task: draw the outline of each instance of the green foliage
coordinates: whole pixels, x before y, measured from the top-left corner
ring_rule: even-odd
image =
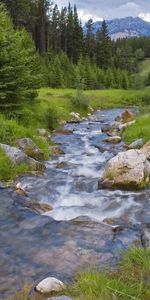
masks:
[[[112,45],[111,40],[109,36],[107,25],[108,24],[104,21],[103,20],[102,27],[97,33],[97,48],[96,50],[97,64],[100,68],[107,69],[111,67],[112,65]]]
[[[16,176],[21,174],[24,173],[31,171],[31,167],[28,166],[24,164],[21,164],[17,166],[13,166],[13,165],[8,157],[7,157],[2,149],[0,149],[0,180],[2,181],[6,181],[13,180]]]
[[[135,140],[139,138],[143,138],[143,139],[145,143],[150,140],[150,113],[142,115],[141,115],[137,117],[136,122],[136,123],[126,128],[125,132],[124,133],[124,137],[125,141],[129,144]]]
[[[57,126],[58,128],[59,121],[60,115],[59,117],[58,109],[54,106],[49,106],[46,112],[45,116],[45,120],[46,126],[49,130],[54,130]]]
[[[82,89],[77,89],[76,95],[72,97],[71,98],[71,102],[74,108],[75,107],[77,109],[87,111],[89,107],[89,102],[88,98],[84,93]]]
[[[44,153],[45,158],[46,160],[49,156],[49,151],[48,142],[44,140],[40,137],[38,136],[35,128],[33,127],[25,127],[14,120],[9,120],[4,117],[5,116],[0,115],[0,121],[1,125],[0,130],[0,142],[6,144],[13,145],[11,146],[16,146],[16,140],[21,138],[28,137],[32,139],[35,143]]]
[[[12,25],[11,21],[1,3],[0,5],[0,17],[1,21],[0,28],[0,45],[1,49],[0,54],[0,103],[0,109],[8,113],[16,110],[19,108],[23,101],[30,100],[34,99],[37,95],[36,88],[39,87],[40,81],[40,76],[38,75],[40,70],[40,64],[38,55],[36,54],[34,45],[26,31],[15,31]]]
[[[149,71],[147,78],[145,82],[146,86],[150,86],[150,73]]]
[[[75,299],[82,300],[82,299],[91,300],[126,300],[132,299],[137,300],[142,300],[149,299],[150,293],[149,281],[150,273],[150,249],[140,249],[134,248],[122,254],[123,256],[120,267],[119,271],[115,273],[110,273],[106,272],[102,273],[96,270],[92,271],[82,272],[77,275],[76,280],[72,287],[68,291],[69,296],[73,296]]]

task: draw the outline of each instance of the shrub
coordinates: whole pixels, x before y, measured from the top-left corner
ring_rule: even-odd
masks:
[[[74,107],[77,108],[85,110],[88,110],[89,105],[89,101],[87,97],[84,94],[83,90],[78,89],[76,93],[76,95],[71,98],[71,102]]]
[[[45,123],[47,127],[50,130],[54,130],[57,126],[58,128],[60,116],[59,115],[58,110],[53,106],[49,106],[45,114]]]

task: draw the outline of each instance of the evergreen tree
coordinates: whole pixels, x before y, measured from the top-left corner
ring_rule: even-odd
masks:
[[[97,65],[102,68],[106,69],[111,67],[112,65],[112,49],[111,40],[109,36],[108,31],[107,25],[105,21],[103,21],[101,30],[97,32]]]
[[[96,45],[95,38],[93,31],[93,20],[91,19],[89,20],[88,21],[85,26],[86,30],[85,43],[85,55],[88,55],[92,61],[95,56],[95,49]]]
[[[73,62],[76,63],[79,59],[82,53],[83,41],[83,31],[81,23],[79,20],[76,6],[74,6],[74,16],[73,14],[74,22],[73,39]]]
[[[0,97],[1,107],[11,106],[12,108],[16,106],[21,105],[22,101],[30,99],[34,99],[36,95],[36,88],[38,88],[40,84],[40,75],[38,75],[40,71],[40,61],[38,56],[36,53],[35,48],[31,39],[25,30],[17,31],[13,29],[12,23],[5,10],[3,6],[0,3],[0,17],[1,21],[0,26],[0,44],[1,48],[0,55]]]
[[[74,48],[73,44],[73,40],[74,24],[74,17],[72,8],[70,4],[71,3],[69,3],[67,15],[67,54],[70,60],[73,62],[73,52]]]

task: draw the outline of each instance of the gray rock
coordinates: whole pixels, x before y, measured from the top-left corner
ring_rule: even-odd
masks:
[[[144,228],[143,230],[142,239],[142,243],[144,247],[149,248],[150,248],[150,228]]]
[[[128,146],[128,149],[138,149],[142,147],[143,145],[143,139],[141,138],[142,139],[138,139],[136,140]]]
[[[80,122],[82,120],[79,113],[75,112],[71,112],[70,115],[72,118],[70,122]]]
[[[35,288],[37,292],[39,292],[43,294],[45,294],[53,292],[57,292],[61,291],[65,289],[65,287],[64,283],[57,279],[53,277],[47,277],[37,284]]]
[[[145,155],[148,160],[150,159],[150,141],[149,141],[140,149],[144,155]]]
[[[37,160],[44,160],[44,154],[37,146],[32,140],[31,138],[22,138],[17,140],[17,144],[20,150],[21,150],[26,154],[31,157]]]
[[[30,157],[29,157],[23,152],[19,149],[15,147],[10,146],[5,144],[0,144],[0,148],[3,149],[6,155],[11,161],[14,166],[16,165],[25,164],[31,167],[32,170],[36,170],[42,172],[44,172],[45,168],[46,168],[44,164],[41,163]]]
[[[125,130],[126,128],[134,124],[135,124],[136,121],[134,120],[123,124],[119,124],[118,129],[121,131]]]
[[[31,166],[32,167],[36,167],[37,163],[37,161],[32,158],[29,157],[23,152],[19,149],[15,147],[10,146],[5,144],[0,144],[0,148],[4,150],[5,154],[9,157],[13,164],[13,165],[17,165],[20,164],[25,163]]]
[[[48,137],[49,135],[48,131],[46,129],[42,128],[38,128],[37,131],[38,134],[43,137]]]
[[[121,187],[132,189],[139,189],[143,188],[147,186],[149,182],[150,171],[149,164],[144,154],[139,150],[127,150],[129,151],[117,153],[119,154],[118,155],[109,160],[106,165],[104,172],[100,181],[99,180],[99,185],[103,185],[108,187],[110,182],[110,188],[119,188],[117,187],[123,188]]]
[[[59,296],[57,297],[53,297],[46,299],[49,300],[72,300],[72,299],[66,296]]]

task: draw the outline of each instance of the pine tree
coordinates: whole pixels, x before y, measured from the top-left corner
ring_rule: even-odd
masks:
[[[112,46],[110,37],[109,37],[107,25],[105,21],[103,21],[101,30],[97,32],[97,65],[102,68],[106,69],[111,67],[112,65]]]
[[[79,59],[82,53],[83,41],[83,31],[81,22],[79,21],[78,14],[76,6],[74,6],[74,10],[73,17],[74,21],[73,38],[73,62],[76,63]]]
[[[73,62],[73,52],[74,48],[73,44],[73,40],[74,24],[74,20],[73,11],[71,6],[70,3],[69,3],[67,15],[67,54],[70,60]]]
[[[93,31],[93,20],[92,19],[88,20],[88,21],[85,26],[86,30],[85,43],[85,55],[88,55],[92,61],[95,56],[96,44],[95,37]]]
[[[40,61],[38,56],[36,53],[34,45],[30,37],[25,30],[17,31],[14,30],[12,23],[5,10],[3,6],[0,3],[0,17],[1,21],[0,26],[0,43],[1,47],[0,56],[0,96],[1,106],[5,107],[9,106],[14,107],[20,105],[24,101],[35,98],[36,94],[36,88],[38,88],[40,84],[40,75],[38,75],[40,72]]]

